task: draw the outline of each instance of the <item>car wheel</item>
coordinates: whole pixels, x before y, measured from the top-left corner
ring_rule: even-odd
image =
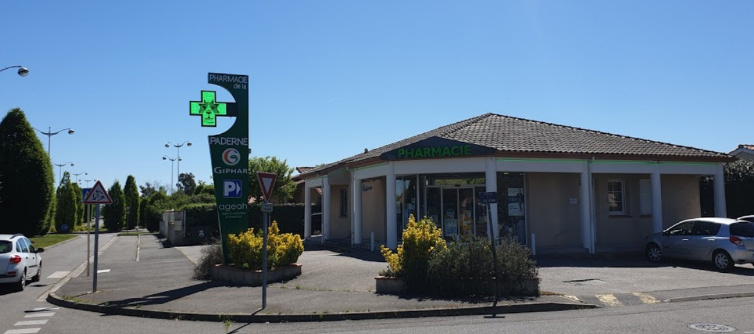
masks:
[[[35,276],[34,275],[31,279],[32,282],[39,282],[41,278],[42,272],[42,264],[41,261],[38,267],[38,270]]]
[[[714,265],[716,269],[722,272],[726,272],[731,270],[734,266],[734,262],[728,253],[721,250],[719,250],[714,252],[712,260]]]
[[[662,251],[658,244],[653,243],[651,243],[647,245],[646,250],[646,255],[649,260],[653,262],[657,262],[662,261],[663,257]]]
[[[19,282],[17,283],[16,284],[15,289],[16,287],[16,291],[22,291],[25,289],[26,283],[26,270],[24,270],[21,274],[21,278]]]

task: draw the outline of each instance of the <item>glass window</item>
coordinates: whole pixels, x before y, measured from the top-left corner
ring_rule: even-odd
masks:
[[[668,233],[672,236],[689,235],[693,234],[692,233],[694,222],[692,221],[688,222],[686,222],[678,224],[672,227],[668,230]]]
[[[5,253],[9,253],[12,249],[12,247],[11,242],[3,240],[4,241],[0,241],[0,254]]]
[[[624,191],[624,182],[621,180],[614,180],[608,180],[608,200],[609,214],[614,215],[621,215],[625,214]]]
[[[732,235],[744,237],[754,237],[754,223],[735,223],[730,225],[730,234]]]
[[[28,245],[24,238],[20,238],[18,241],[19,245],[20,243],[21,251],[25,253],[29,253],[29,250]]]
[[[702,236],[712,236],[717,235],[721,225],[710,222],[704,221],[698,221],[694,223],[693,231],[693,235]]]

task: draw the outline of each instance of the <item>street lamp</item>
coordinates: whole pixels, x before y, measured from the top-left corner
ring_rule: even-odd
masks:
[[[16,66],[9,66],[2,69],[0,69],[0,72],[13,68],[18,68],[18,72],[17,70],[18,75],[22,77],[26,77],[27,76],[29,72],[28,68],[18,65],[14,65]]]
[[[81,173],[72,173],[72,175],[76,176],[76,183],[78,184],[79,179],[79,175],[88,175],[88,173],[87,172],[83,172]]]
[[[59,170],[60,182],[62,182],[62,167],[67,165],[70,164],[70,166],[74,166],[74,163],[72,162],[65,162],[67,163],[59,164],[54,164],[54,165],[59,167]]]
[[[179,144],[174,144],[170,142],[166,143],[164,147],[169,148],[171,145],[177,148],[177,158],[176,158],[178,162],[177,165],[177,173],[180,177],[180,161],[182,160],[180,157],[180,149],[184,144],[189,147],[193,144],[189,141],[184,141],[183,143]]]
[[[178,157],[174,158],[172,158],[167,156],[163,156],[162,159],[165,160],[170,160],[171,162],[171,189],[170,187],[171,195],[173,192],[173,165],[175,161],[179,161],[182,159]]]
[[[51,161],[51,147],[50,145],[51,143],[51,137],[58,134],[59,133],[67,130],[67,133],[70,135],[74,134],[74,130],[70,128],[66,128],[55,132],[52,132],[50,127],[48,127],[48,132],[45,132],[41,130],[34,128],[36,130],[42,134],[48,136],[48,158],[49,156]]]
[[[87,183],[86,187],[89,188],[89,184],[91,181],[95,181],[92,179],[85,179],[87,180],[83,180]]]

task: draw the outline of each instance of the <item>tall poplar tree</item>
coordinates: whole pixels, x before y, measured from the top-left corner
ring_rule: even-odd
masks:
[[[130,175],[127,178],[124,188],[125,204],[128,209],[128,213],[126,219],[126,228],[129,229],[136,227],[139,220],[139,191],[136,184],[134,176]]]
[[[0,182],[3,186],[0,190],[0,233],[22,233],[28,236],[32,236],[46,233],[50,223],[49,216],[54,190],[52,167],[49,157],[21,109],[15,108],[8,112],[0,123],[0,171]]]
[[[113,203],[105,205],[104,212],[104,224],[109,231],[121,231],[125,222],[125,209],[126,205],[125,201],[125,197],[120,185],[119,181],[116,180],[112,186],[108,189],[108,193]]]

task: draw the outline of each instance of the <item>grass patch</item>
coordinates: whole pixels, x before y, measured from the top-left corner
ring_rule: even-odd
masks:
[[[36,237],[29,238],[32,242],[36,248],[43,248],[48,247],[79,236],[76,234],[47,234],[47,235]]]

